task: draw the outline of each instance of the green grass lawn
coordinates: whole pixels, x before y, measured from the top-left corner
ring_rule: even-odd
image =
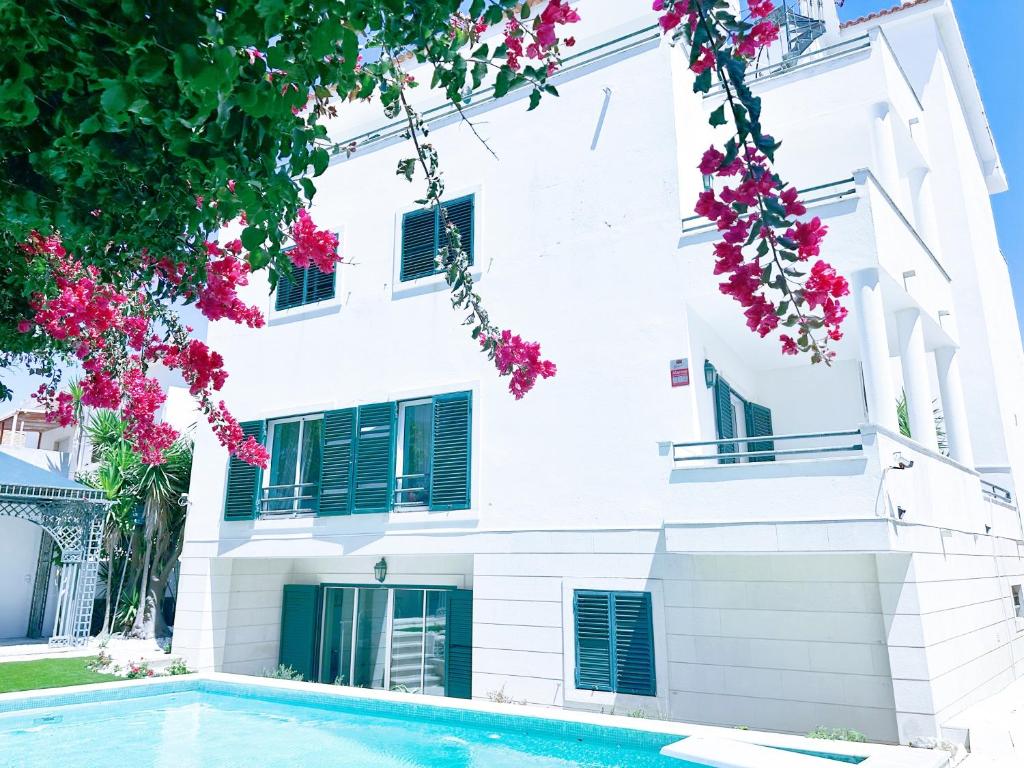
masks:
[[[0,693],[96,683],[122,679],[115,675],[96,672],[89,669],[87,665],[95,660],[95,657],[77,657],[73,658],[55,658],[16,662],[0,662]]]

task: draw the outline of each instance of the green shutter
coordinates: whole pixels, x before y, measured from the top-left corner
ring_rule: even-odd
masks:
[[[436,213],[432,208],[410,212],[403,215],[402,230],[400,280],[404,282],[436,273],[435,259],[438,248],[437,239]]]
[[[732,390],[724,379],[719,376],[715,379],[714,392],[714,398],[716,422],[716,432],[718,440],[736,437],[735,424],[735,412],[731,396]],[[718,453],[735,453],[737,449],[736,443],[725,443],[718,446]],[[719,463],[729,464],[737,462],[735,458],[719,459]]]
[[[382,403],[360,406],[358,410],[358,426],[356,442],[356,459],[354,493],[354,513],[388,512],[391,508],[394,480],[395,428],[397,403]]]
[[[339,515],[350,514],[352,510],[352,489],[355,463],[354,456],[356,429],[356,409],[349,409],[330,411],[324,414],[322,434],[323,444],[320,489],[320,515]]]
[[[773,435],[772,413],[770,409],[754,403],[746,402],[744,407],[747,436],[752,437]],[[761,441],[759,442],[748,442],[747,451],[774,451],[775,447],[774,441]],[[755,457],[750,457],[749,461],[753,462],[774,461],[774,456],[770,455]]]
[[[606,592],[576,591],[574,595],[574,623],[576,671],[575,676],[575,687],[580,690],[611,691],[613,680],[612,657],[611,606],[610,594]]]
[[[433,399],[433,427],[430,484],[430,509],[437,510],[467,509],[470,505],[471,419],[471,392],[463,392],[438,396]]]
[[[281,274],[277,284],[275,300],[275,309],[279,311],[299,306],[303,303],[303,298],[305,278],[304,270],[299,270],[289,263],[289,269],[287,274]]]
[[[447,593],[447,626],[446,631],[448,654],[447,659],[446,696],[467,699],[472,698],[472,642],[473,606],[471,590],[452,590]]]
[[[224,519],[229,521],[254,519],[257,515],[262,473],[261,468],[245,463],[232,455],[229,460],[224,511]],[[245,437],[253,436],[261,443],[266,444],[265,423],[261,421],[247,421],[240,424]]]
[[[467,252],[470,266],[474,263],[474,197],[470,195],[443,203],[442,206],[445,210],[449,222],[455,224],[459,230],[463,249]],[[439,229],[439,238],[444,237]]]
[[[306,292],[304,304],[312,304],[333,298],[335,294],[335,282],[337,269],[327,273],[323,272],[316,266],[311,266],[306,271]]]
[[[315,585],[284,585],[283,592],[279,657],[279,663],[290,667],[301,674],[306,681],[315,681],[315,666],[319,604],[319,588]]]
[[[615,685],[615,692],[648,696],[656,695],[651,598],[650,593],[618,592],[611,595],[613,622]]]

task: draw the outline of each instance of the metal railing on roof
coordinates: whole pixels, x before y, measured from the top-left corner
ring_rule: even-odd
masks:
[[[861,432],[855,429],[851,430],[775,435],[747,436],[693,442],[673,443],[671,447],[672,460],[676,466],[686,466],[698,462],[714,464],[734,464],[752,462],[790,461],[800,459],[829,458],[839,455],[859,454],[864,450]],[[806,444],[791,448],[777,448],[776,443],[793,443],[798,441]],[[712,447],[713,451],[686,452]]]

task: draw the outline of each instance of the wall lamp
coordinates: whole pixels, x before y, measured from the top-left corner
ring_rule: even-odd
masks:
[[[388,567],[386,559],[382,556],[374,567],[374,576],[379,583],[383,583],[386,578]]]
[[[890,469],[903,470],[911,468],[915,465],[913,459],[908,459],[903,456],[901,452],[898,451],[893,453],[893,464]]]
[[[711,361],[705,360],[704,367],[704,376],[706,385],[710,390],[714,385],[717,371]]]

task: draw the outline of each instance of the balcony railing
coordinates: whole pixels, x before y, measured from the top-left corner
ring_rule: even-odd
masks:
[[[995,503],[1012,508],[1016,508],[1012,493],[1007,489],[985,480],[981,480],[982,493],[984,498]]]
[[[265,519],[302,517],[315,515],[318,511],[320,494],[318,482],[295,484],[273,485],[264,487],[261,492],[260,501],[260,517]]]
[[[672,444],[671,456],[676,467],[699,466],[797,460],[859,454],[863,451],[863,439],[859,430],[727,438],[723,439]],[[780,443],[785,447],[778,447]]]
[[[429,503],[429,475],[422,473],[401,475],[397,476],[394,492],[394,510],[399,511],[427,507]]]

